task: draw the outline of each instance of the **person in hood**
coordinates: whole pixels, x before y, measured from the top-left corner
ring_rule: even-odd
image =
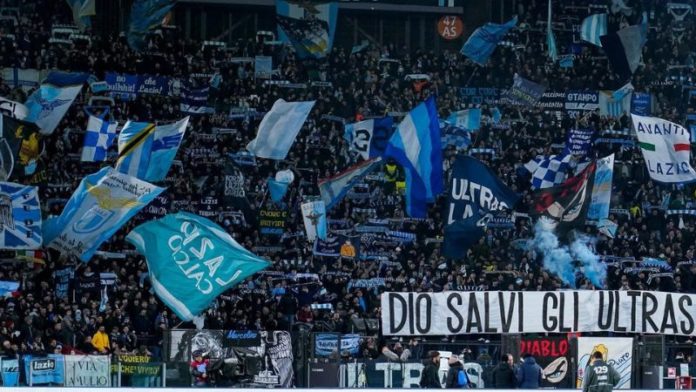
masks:
[[[523,364],[517,369],[517,380],[519,388],[524,389],[539,389],[542,379],[542,369],[536,362],[534,357],[530,354],[526,354],[524,357]]]
[[[439,378],[438,372],[440,361],[440,353],[437,351],[430,351],[428,354],[428,360],[425,361],[424,366],[425,366],[422,372],[420,383],[420,388],[442,388]]]
[[[449,368],[446,383],[446,388],[470,388],[471,386],[468,376],[465,371],[462,363],[456,355],[452,355],[448,361]]]
[[[583,392],[612,392],[613,388],[617,386],[621,378],[620,374],[615,370],[613,366],[604,361],[602,353],[598,351],[593,354],[593,361],[591,365],[587,367],[584,380],[583,381]]]
[[[493,369],[492,375],[493,387],[497,389],[513,389],[517,387],[517,381],[514,369],[513,368],[513,356],[510,354],[503,354],[501,357],[501,362]]]

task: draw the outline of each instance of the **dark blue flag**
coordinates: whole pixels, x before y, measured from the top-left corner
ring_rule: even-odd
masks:
[[[127,36],[128,43],[131,48],[137,51],[143,50],[146,43],[146,37],[149,32],[162,24],[164,18],[175,4],[175,0],[135,0],[132,5],[129,26]]]
[[[452,172],[452,179],[450,183],[447,223],[445,230],[443,253],[446,257],[459,258],[464,257],[468,249],[482,237],[488,221],[496,214],[511,208],[518,202],[519,196],[498,179],[492,170],[479,161],[471,157],[459,155],[455,161]]]

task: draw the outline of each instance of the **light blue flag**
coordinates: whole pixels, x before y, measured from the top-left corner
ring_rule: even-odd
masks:
[[[427,100],[411,110],[398,126],[396,131],[390,140],[385,152],[385,157],[394,159],[404,168],[406,176],[406,212],[410,217],[419,218],[425,218],[427,214],[427,202],[434,201],[435,196],[443,191],[443,178],[441,137],[435,98],[431,96]]]
[[[614,158],[614,154],[597,160],[597,165],[590,203],[587,214],[587,219],[598,221],[608,218],[609,214],[613,176]]]
[[[42,244],[42,234],[41,227],[42,223],[41,210],[37,187],[7,182],[0,182],[0,249],[39,249]]]
[[[476,63],[482,66],[486,63],[498,44],[508,32],[511,29],[517,24],[517,18],[516,16],[505,24],[501,24],[489,23],[475,30],[461,49],[461,53]]]
[[[212,221],[190,213],[180,212],[167,215],[162,219],[149,221],[133,229],[126,238],[146,259],[150,281],[155,292],[164,303],[177,314],[180,319],[188,321],[205,311],[212,301],[222,293],[238,284],[251,275],[268,267],[270,263],[243,248],[226,232]]]
[[[280,160],[285,159],[294,141],[314,105],[315,101],[298,102],[287,102],[282,99],[278,99],[273,105],[270,111],[266,113],[259,126],[257,137],[247,145],[247,150],[254,154],[256,157],[269,159]]]
[[[563,68],[573,68],[574,66],[574,55],[572,54],[567,54],[569,55],[564,55],[560,56],[559,63],[560,67]]]
[[[166,176],[180,146],[188,124],[189,116],[175,123],[155,126],[153,123],[127,122],[119,135],[118,142],[118,156],[115,168],[120,172],[141,179],[154,182],[163,180]]]
[[[612,93],[612,99],[615,101],[620,101],[624,99],[627,95],[632,93],[635,89],[633,85],[629,82],[617,90]]]
[[[555,62],[558,59],[558,55],[555,38],[552,28],[552,4],[551,0],[548,0],[548,4],[547,27],[547,39],[548,53],[550,58]]]
[[[301,204],[301,210],[302,214],[308,241],[313,243],[316,238],[318,238],[326,241],[327,231],[326,208],[324,202],[325,201],[312,201]]]
[[[272,178],[268,178],[267,184],[272,201],[277,204],[282,204],[282,200],[286,193],[290,184],[289,182],[279,181]]]
[[[601,47],[602,45],[600,37],[607,34],[607,14],[595,14],[589,16],[583,20],[581,27],[581,39]]]
[[[176,0],[135,0],[132,5],[127,38],[128,43],[131,48],[137,51],[144,50],[145,40],[149,32],[162,24],[164,18],[174,5]]]
[[[15,281],[0,281],[0,296],[4,296],[18,290],[20,285],[19,282]]]
[[[481,119],[481,108],[473,108],[452,113],[445,122],[454,127],[469,131],[475,131],[480,129]]]
[[[52,134],[65,115],[82,88],[82,84],[62,87],[44,83],[28,98],[25,104],[29,112],[25,120],[37,124],[40,128],[42,134],[47,135]]]
[[[49,247],[57,250],[64,254],[77,256],[84,262],[89,261],[94,253],[103,242],[107,240],[134,215],[159,195],[164,189],[127,175],[118,172],[110,167],[104,167],[99,172],[89,175],[84,178],[67,203],[59,217],[47,219],[43,227],[45,244]]]
[[[335,176],[319,180],[318,185],[322,199],[325,203],[326,209],[331,209],[336,203],[340,202],[345,195],[356,183],[360,181],[373,170],[382,164],[381,158],[377,157],[360,163],[345,170]]]
[[[160,125],[156,126],[150,153],[150,159],[146,175],[143,179],[151,182],[155,182],[164,180],[174,160],[185,134],[189,120],[189,116],[172,124]]]

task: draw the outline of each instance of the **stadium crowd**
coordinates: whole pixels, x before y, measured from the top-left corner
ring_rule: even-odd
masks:
[[[488,228],[486,235],[460,259],[447,259],[440,255],[446,196],[441,194],[424,221],[407,218],[400,189],[404,174],[391,162],[365,180],[368,196],[350,195],[328,213],[330,228],[349,231],[374,219],[387,220],[391,230],[416,234],[414,241],[369,245],[386,256],[377,260],[313,256],[313,245],[306,240],[299,206],[305,196],[318,196],[317,180],[336,174],[356,162],[343,137],[343,124],[366,118],[408,111],[434,93],[441,118],[470,106],[459,94],[461,86],[508,88],[516,72],[555,91],[580,90],[616,90],[626,82],[614,77],[599,47],[574,43],[570,32],[558,32],[559,54],[579,48],[572,68],[561,68],[546,57],[544,34],[536,22],[545,20],[545,2],[519,1],[519,26],[505,38],[511,44],[499,46],[486,67],[476,65],[457,52],[434,53],[426,48],[412,50],[388,44],[382,47],[373,44],[358,54],[338,45],[326,60],[298,61],[290,48],[264,44],[260,39],[238,39],[225,48],[203,49],[202,42],[183,39],[175,28],[152,36],[144,53],[132,52],[123,36],[90,35],[91,42],[66,45],[48,43],[52,24],[71,22],[72,16],[65,2],[34,0],[22,2],[20,24],[0,29],[0,65],[10,67],[89,72],[102,81],[107,71],[186,78],[193,74],[220,75],[221,83],[210,91],[209,104],[216,113],[193,117],[175,164],[166,181],[169,211],[205,212],[245,247],[273,262],[271,267],[221,296],[205,315],[205,329],[263,330],[290,329],[297,322],[313,325],[315,330],[349,332],[352,318],[380,318],[379,294],[384,291],[500,290],[553,290],[565,287],[557,277],[543,270],[539,255],[516,246],[515,240],[529,238],[533,228],[528,218],[518,218],[509,228]],[[8,254],[0,267],[0,279],[21,281],[19,293],[0,299],[0,338],[2,355],[61,353],[113,353],[138,352],[159,356],[167,328],[194,326],[179,321],[150,290],[145,261],[123,239],[133,227],[154,216],[144,211],[135,217],[101,248],[104,253],[83,264],[45,249],[44,262],[21,261]],[[694,185],[668,187],[651,182],[638,148],[597,143],[591,152],[592,158],[617,153],[610,217],[619,227],[612,240],[588,225],[585,231],[598,238],[594,249],[601,255],[662,258],[671,266],[673,275],[649,280],[647,273],[629,273],[616,266],[610,267],[605,288],[696,292],[696,264],[677,263],[694,259],[696,226],[692,215],[666,215],[666,209],[691,208],[696,198]],[[271,205],[265,179],[288,167],[296,176],[284,201],[288,214],[283,237],[261,234],[255,219],[241,219],[234,206],[221,202],[221,174],[230,153],[239,153],[255,135],[261,116],[232,116],[228,113],[266,112],[279,97],[289,101],[318,101],[284,162],[260,159],[241,167],[253,216]],[[603,118],[597,111],[576,119],[540,108],[526,109],[500,104],[502,125],[483,124],[472,136],[471,148],[494,149],[495,154],[475,154],[523,198],[515,211],[526,214],[531,201],[530,175],[521,167],[536,156],[559,153],[566,131],[577,123],[600,131],[629,129],[630,118]],[[693,16],[682,22],[685,32],[679,39],[672,32],[673,17],[657,0],[647,1],[629,17],[610,14],[610,24],[635,24],[643,10],[650,14],[650,29],[640,68],[631,80],[637,91],[653,94],[653,115],[684,124],[689,104],[681,88],[691,81],[670,71],[679,64],[692,71],[695,35]],[[46,139],[38,185],[46,216],[58,214],[83,176],[95,172],[100,165],[78,161],[88,114],[84,110],[92,92],[85,88],[56,131]],[[109,116],[122,124],[127,120],[167,122],[181,118],[178,97],[141,94],[131,101],[116,99]],[[294,89],[255,78],[253,62],[233,62],[233,58],[272,55],[276,78],[294,83],[327,82],[331,83]],[[23,103],[28,93],[2,80],[0,95]],[[116,278],[106,291],[88,285],[102,272]],[[445,147],[445,176],[457,153],[466,154],[466,148]],[[63,271],[72,277],[67,294],[58,295]],[[384,285],[360,285],[358,281],[384,277]],[[595,288],[578,273],[577,288]],[[406,80],[407,74],[427,74],[430,80]],[[557,18],[578,9],[558,7]],[[369,356],[378,354],[373,343],[363,351]],[[483,105],[484,114],[493,105]],[[378,61],[391,58],[399,63]]]

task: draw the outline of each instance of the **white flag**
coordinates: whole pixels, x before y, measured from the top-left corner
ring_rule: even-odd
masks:
[[[270,110],[263,118],[259,126],[257,137],[247,145],[247,149],[257,157],[278,160],[285,159],[287,154],[313,106],[316,101],[296,102],[287,102],[282,99],[278,99]]]

